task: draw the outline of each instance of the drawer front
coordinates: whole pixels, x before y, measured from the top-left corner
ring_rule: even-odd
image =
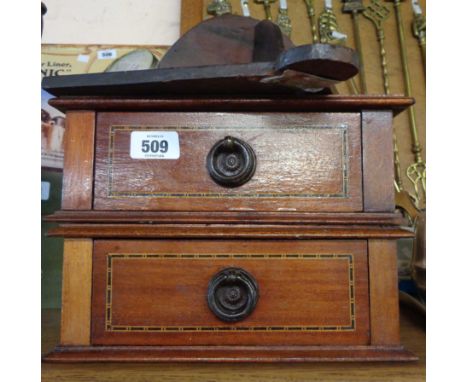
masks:
[[[117,240],[113,241],[95,241],[93,258],[92,345],[234,345],[353,344],[369,344],[368,275],[366,241],[229,241],[223,240],[201,241],[148,241]],[[210,282],[221,271],[231,267],[239,268],[251,275],[258,287],[258,300],[250,315],[236,322],[227,322],[217,317],[207,303],[207,293]]]
[[[137,210],[204,211],[362,211],[361,148],[360,113],[120,113],[98,113],[97,125],[95,171],[94,208],[102,210],[121,209]],[[221,186],[213,180],[207,169],[207,157],[212,147],[227,136],[232,136],[248,144],[253,150],[256,160],[256,166],[252,177],[245,183],[236,187]],[[148,131],[176,132],[178,136],[180,156],[176,159],[133,159],[130,155],[131,133]]]

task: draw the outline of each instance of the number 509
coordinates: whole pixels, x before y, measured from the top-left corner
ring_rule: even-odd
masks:
[[[168,150],[168,142],[165,140],[160,141],[156,140],[143,140],[142,143],[142,152],[145,153],[151,152],[154,153],[159,153],[157,152],[166,153]]]

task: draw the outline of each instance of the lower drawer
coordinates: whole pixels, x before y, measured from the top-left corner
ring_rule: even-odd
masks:
[[[150,241],[132,240],[95,240],[94,245],[93,264],[92,319],[92,345],[284,345],[369,344],[369,307],[367,242],[363,240],[343,241],[292,241],[181,240],[177,241],[159,240]],[[248,304],[252,304],[247,316],[236,321],[227,321],[212,310],[218,307],[224,312],[242,308]],[[241,278],[226,279],[215,278],[221,271],[232,268],[242,269],[250,278],[248,282]],[[206,297],[211,286],[211,308]]]

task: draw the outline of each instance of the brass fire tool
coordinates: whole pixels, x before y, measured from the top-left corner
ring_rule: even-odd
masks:
[[[319,17],[319,33],[320,43],[337,44],[342,44],[347,40],[347,35],[343,33],[338,30],[339,29],[336,16],[333,11],[332,0],[324,0],[324,8]],[[354,94],[359,94],[355,81],[352,77],[348,83],[350,85],[351,89]],[[336,89],[332,89],[333,92],[336,92]]]
[[[229,0],[213,0],[207,7],[207,13],[213,15],[218,16],[229,13],[232,13],[232,8],[231,4]]]
[[[359,74],[360,82],[360,89],[362,94],[367,94],[367,88],[365,76],[363,55],[362,50],[362,46],[360,34],[359,19],[359,14],[365,10],[363,5],[362,0],[343,0],[344,2],[342,10],[345,13],[351,13],[353,24],[353,29],[356,49],[358,53],[360,62],[360,70]]]
[[[319,37],[317,31],[315,20],[315,13],[314,0],[304,0],[307,10],[307,14],[308,14],[311,31],[312,39],[312,43],[318,43],[319,41]]]
[[[421,156],[422,149],[419,140],[414,108],[412,105],[408,110],[408,112],[412,144],[412,151],[415,157],[415,162],[408,167],[406,172],[407,176],[413,184],[417,207],[421,208],[425,205],[426,182],[426,165]],[[400,49],[400,56],[403,69],[405,89],[405,95],[412,98],[412,91],[408,63],[403,24],[400,9],[401,0],[386,0],[394,3],[395,14],[398,32]]]
[[[426,21],[425,17],[422,13],[422,10],[419,4],[418,0],[412,0],[413,15],[412,28],[413,33],[414,37],[418,40],[422,58],[423,63],[424,75],[426,71]]]
[[[290,36],[291,34],[292,28],[291,19],[289,18],[287,0],[280,0],[279,10],[277,20],[277,24],[280,28],[283,34]]]
[[[382,71],[384,88],[384,92],[388,95],[390,92],[389,88],[388,73],[386,57],[385,45],[384,43],[385,39],[385,35],[382,23],[389,18],[390,10],[382,4],[381,4],[379,0],[371,0],[371,4],[363,11],[363,16],[371,20],[376,30],[378,43],[380,48],[381,67]]]
[[[263,4],[265,10],[266,18],[266,19],[271,21],[272,19],[271,8],[271,4],[277,1],[275,0],[254,0],[255,3],[259,4]]]
[[[389,81],[389,77],[387,67],[386,54],[384,40],[385,42],[385,35],[382,23],[387,20],[391,11],[377,0],[372,0],[371,3],[363,12],[364,17],[371,20],[376,30],[377,38],[379,44],[380,50],[381,65],[384,89],[386,95],[390,94]],[[397,141],[395,131],[393,131],[393,143],[394,165],[395,187],[397,194],[397,205],[400,205],[411,217],[417,212],[414,207],[412,200],[407,193],[403,190],[403,186]]]

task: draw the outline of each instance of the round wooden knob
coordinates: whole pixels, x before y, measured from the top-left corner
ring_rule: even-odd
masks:
[[[252,313],[256,305],[258,298],[258,286],[256,280],[247,272],[240,268],[226,268],[214,276],[211,280],[208,287],[207,301],[210,309],[220,320],[227,322],[234,322],[242,320]]]
[[[216,143],[211,149],[207,157],[207,169],[212,179],[217,183],[226,187],[238,187],[250,180],[255,171],[256,165],[256,158],[253,150],[247,143],[239,139],[228,136],[224,139]]]

